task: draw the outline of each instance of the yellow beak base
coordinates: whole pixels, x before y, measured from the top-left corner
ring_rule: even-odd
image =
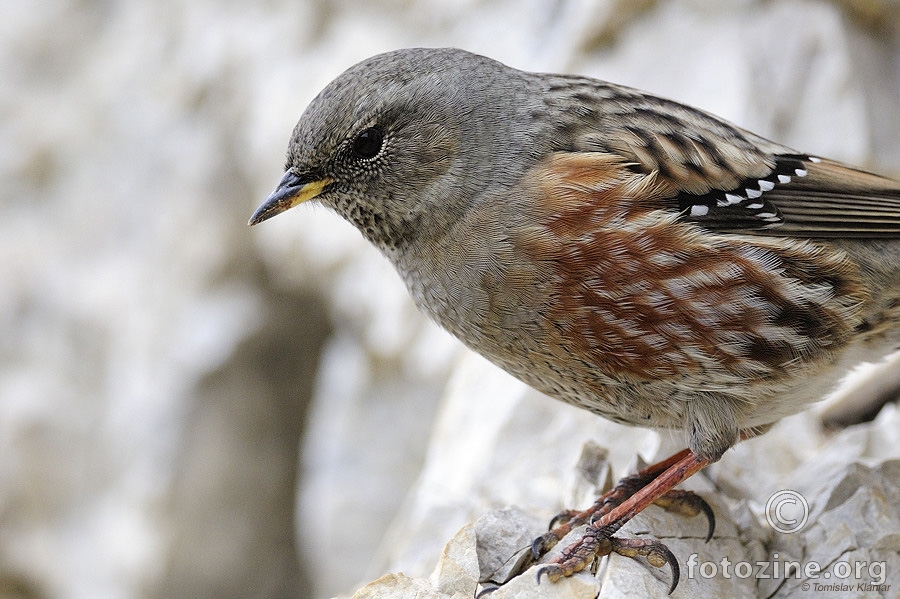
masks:
[[[316,197],[322,193],[326,186],[332,183],[332,179],[307,180],[289,171],[284,175],[276,188],[257,209],[250,219],[248,224],[252,226],[260,223],[289,209]]]

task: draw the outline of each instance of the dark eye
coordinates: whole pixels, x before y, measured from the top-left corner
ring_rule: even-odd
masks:
[[[366,159],[372,158],[378,154],[381,149],[383,142],[383,134],[379,128],[375,127],[371,127],[358,134],[352,144],[352,150],[358,157]]]

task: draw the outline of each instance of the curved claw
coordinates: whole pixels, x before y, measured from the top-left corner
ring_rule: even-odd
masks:
[[[575,510],[563,510],[555,515],[551,520],[549,524],[548,529],[552,529],[556,527],[558,523],[570,521],[580,513]]]
[[[548,532],[534,539],[531,546],[531,549],[533,560],[536,561],[544,555],[559,542],[559,537],[552,531],[548,531]]]
[[[667,593],[669,596],[673,593],[679,582],[680,578],[680,567],[674,554],[664,545],[660,544],[662,550],[664,551],[666,562],[670,567],[672,575],[672,581],[669,589]]]
[[[714,533],[716,525],[716,520],[714,512],[708,502],[698,497],[700,501],[699,506],[701,510],[707,518],[708,522],[708,532],[704,542],[709,542]]]
[[[554,568],[552,564],[548,564],[538,568],[536,575],[536,581],[538,585],[540,585],[542,576],[546,575],[548,579],[553,582],[561,577],[557,574],[556,576],[550,572],[553,570],[559,568]]]
[[[660,568],[668,564],[672,574],[672,582],[667,594],[672,593],[678,585],[680,578],[680,568],[676,557],[666,545],[656,540],[624,538],[613,537],[611,540],[613,544],[612,551],[626,557],[634,558],[643,555],[652,566]]]
[[[675,489],[668,492],[655,500],[654,503],[669,512],[678,513],[682,515],[692,517],[700,514],[704,514],[708,522],[708,529],[705,541],[708,542],[714,534],[716,521],[714,513],[709,503],[698,495],[690,491]]]
[[[542,550],[544,542],[544,535],[541,535],[533,540],[531,547],[532,556],[533,560],[538,560],[542,554]]]

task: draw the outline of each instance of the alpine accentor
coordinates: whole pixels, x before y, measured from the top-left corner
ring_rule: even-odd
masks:
[[[771,142],[702,111],[629,88],[583,77],[523,72],[458,49],[406,49],[376,56],[348,69],[318,95],[303,114],[289,142],[285,177],[249,222],[255,224],[312,198],[342,214],[393,262],[420,309],[470,347],[541,392],[620,423],[683,430],[689,449],[628,479],[594,506],[534,542],[537,556],[578,522],[592,521],[584,537],[539,571],[553,579],[578,571],[608,552],[646,556],[653,565],[670,564],[677,583],[678,564],[662,544],[611,536],[625,521],[652,502],[687,513],[712,512],[700,498],[671,488],[721,455],[741,438],[751,437],[824,395],[854,362],[879,357],[900,347],[900,183]]]

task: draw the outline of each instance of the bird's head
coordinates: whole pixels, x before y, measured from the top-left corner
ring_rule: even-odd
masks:
[[[525,108],[527,81],[524,74],[491,59],[455,49],[405,49],[375,56],[348,69],[330,84],[311,102],[296,126],[289,142],[285,174],[275,190],[250,218],[251,226],[313,198],[336,211],[360,230],[364,236],[385,252],[397,249],[421,233],[424,227],[443,228],[476,204],[486,188],[496,190],[515,181],[521,173],[524,159],[508,160],[506,154],[527,149],[527,131],[516,127],[517,115]]]

